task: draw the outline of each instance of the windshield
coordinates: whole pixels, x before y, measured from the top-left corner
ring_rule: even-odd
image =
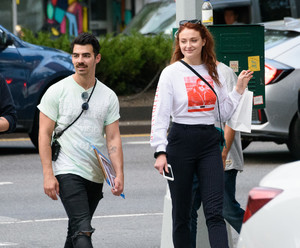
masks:
[[[274,30],[265,30],[265,48],[268,49],[273,47],[282,43],[299,35],[299,33],[290,31]]]
[[[166,1],[168,2],[156,2],[147,4],[135,18],[131,22],[125,30],[124,33],[129,33],[133,31],[139,32],[143,34],[156,34],[162,32],[166,34],[171,34],[176,22],[176,4],[173,0],[172,2]]]

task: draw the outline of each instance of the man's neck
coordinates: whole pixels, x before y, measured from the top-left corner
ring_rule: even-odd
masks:
[[[75,81],[77,83],[86,90],[87,90],[92,87],[94,86],[95,82],[95,76],[93,75],[88,77],[86,76],[81,76],[75,73],[74,75],[73,73],[73,78]]]

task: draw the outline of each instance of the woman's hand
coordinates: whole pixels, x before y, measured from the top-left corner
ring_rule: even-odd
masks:
[[[157,158],[155,163],[154,166],[159,172],[162,176],[163,174],[163,168],[165,168],[165,171],[168,172],[168,169],[166,155],[164,154],[160,154]]]
[[[240,94],[242,95],[248,84],[248,83],[253,76],[253,71],[249,70],[244,70],[239,74],[236,87],[236,91]]]

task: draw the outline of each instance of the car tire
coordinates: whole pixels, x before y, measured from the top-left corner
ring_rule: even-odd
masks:
[[[39,110],[37,110],[35,115],[33,123],[31,133],[30,131],[29,136],[32,142],[36,148],[37,150],[38,148],[38,143],[39,127]]]
[[[296,159],[300,159],[300,122],[300,118],[297,118],[297,115],[291,126],[289,135],[289,139],[287,144],[288,148],[292,154]]]

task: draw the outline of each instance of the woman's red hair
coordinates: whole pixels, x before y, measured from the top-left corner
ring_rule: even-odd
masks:
[[[191,29],[193,29],[199,32],[202,39],[206,40],[205,46],[203,46],[201,54],[201,59],[203,64],[205,64],[209,74],[214,81],[219,85],[220,85],[219,79],[217,71],[216,60],[216,56],[214,48],[214,41],[213,37],[207,28],[203,25],[199,23],[200,24],[195,24],[187,22],[179,27],[175,40],[175,45],[173,54],[170,62],[171,64],[184,58],[184,56],[181,51],[179,44],[179,36],[182,31],[186,28]]]

